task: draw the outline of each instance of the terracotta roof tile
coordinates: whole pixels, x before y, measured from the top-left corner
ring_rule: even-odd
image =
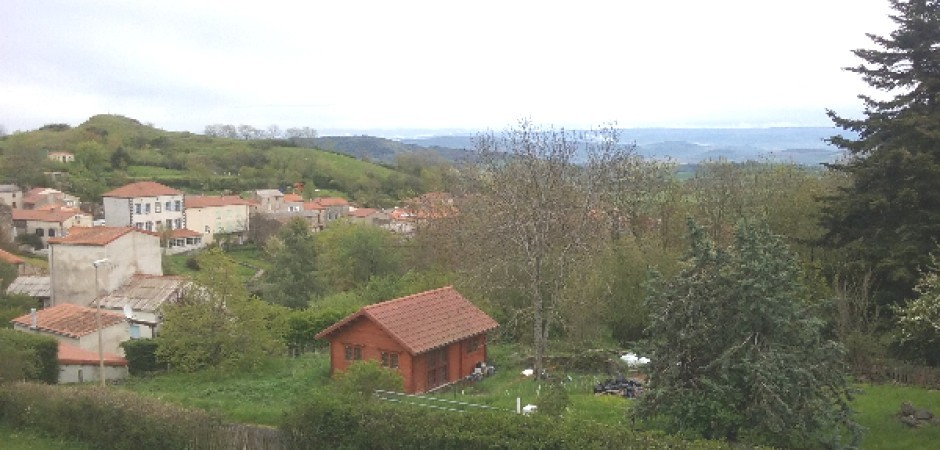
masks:
[[[153,234],[138,230],[132,227],[111,227],[102,226],[98,227],[74,227],[69,230],[69,235],[62,237],[49,239],[48,242],[54,244],[81,245],[86,245],[103,246],[127,234],[135,231],[148,234]]]
[[[304,202],[304,209],[307,210],[322,210],[326,209],[326,207],[316,201],[308,201]]]
[[[350,211],[348,214],[350,216],[360,218],[364,218],[369,216],[377,212],[378,210],[371,208],[359,208],[354,211]]]
[[[173,229],[170,233],[170,238],[181,238],[196,237],[200,237],[203,235],[200,233],[192,230],[186,229]]]
[[[462,296],[452,286],[441,288],[364,307],[316,335],[317,338],[324,338],[351,322],[361,317],[371,320],[412,353],[416,355],[495,329],[499,326],[493,319]]]
[[[96,318],[96,309],[72,304],[61,304],[37,311],[37,330],[77,339],[97,331]],[[101,325],[103,329],[122,323],[126,320],[122,314],[117,314],[101,310]],[[11,320],[12,324],[31,327],[31,314],[26,314]]]
[[[0,261],[4,262],[4,263],[16,265],[25,263],[25,260],[15,255],[4,250],[0,249]]]
[[[285,194],[283,198],[283,201],[288,202],[302,202],[303,200],[302,196],[298,195],[299,194],[288,193],[290,194]]]
[[[349,205],[348,200],[342,198],[336,197],[323,197],[317,198],[312,200],[323,206],[329,207],[330,206],[345,206]]]
[[[41,221],[50,222],[56,222],[61,223],[75,216],[84,214],[79,211],[68,209],[57,209],[53,210],[45,209],[34,210],[14,209],[12,211],[12,216],[13,220]]]
[[[83,349],[60,341],[58,345],[58,358],[59,364],[66,365],[95,365],[99,364],[99,356],[97,352]],[[102,353],[104,365],[109,366],[127,366],[128,362],[124,357],[110,353],[104,352]]]
[[[129,184],[115,189],[101,195],[103,197],[134,198],[139,197],[152,197],[164,195],[182,195],[182,192],[162,184],[150,181],[142,181]]]
[[[253,203],[235,195],[231,196],[186,196],[184,199],[184,204],[186,208],[194,208],[217,207],[235,205],[249,205]]]

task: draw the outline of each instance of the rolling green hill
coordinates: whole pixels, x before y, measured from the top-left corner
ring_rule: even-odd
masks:
[[[60,124],[50,124],[33,131],[18,133],[0,139],[1,160],[0,183],[14,183],[24,187],[44,185],[56,187],[76,194],[86,201],[97,201],[103,192],[132,181],[153,180],[192,193],[240,192],[262,188],[284,188],[304,182],[306,197],[317,195],[316,189],[339,193],[365,206],[387,206],[427,190],[418,173],[401,171],[389,165],[380,165],[339,153],[300,147],[287,140],[244,140],[203,136],[187,132],[164,131],[130,118],[114,115],[97,115],[76,127]],[[55,150],[75,153],[76,162],[62,164],[48,160],[46,154]],[[62,172],[52,179],[48,172]]]

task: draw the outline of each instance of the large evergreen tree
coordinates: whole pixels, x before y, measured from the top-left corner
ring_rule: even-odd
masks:
[[[928,262],[928,254],[940,237],[940,0],[889,0],[897,14],[891,16],[899,27],[887,37],[868,34],[879,49],[861,49],[853,51],[864,63],[845,69],[860,75],[870,86],[887,94],[884,98],[860,95],[866,107],[863,119],[845,118],[832,111],[828,112],[835,124],[856,134],[857,138],[837,136],[830,141],[847,151],[847,160],[829,167],[850,174],[852,182],[829,200],[823,223],[827,230],[824,241],[848,251],[854,265],[874,272],[879,289],[878,302],[894,304],[912,296],[919,269]]]
[[[791,448],[838,447],[856,442],[858,435],[848,404],[849,393],[843,371],[841,346],[822,337],[823,322],[813,316],[798,260],[790,253],[779,236],[773,235],[766,225],[738,227],[731,247],[719,248],[702,229],[691,224],[692,247],[680,273],[669,281],[653,280],[647,302],[651,315],[649,350],[651,359],[649,389],[637,408],[637,414],[664,426],[670,431],[686,435]]]

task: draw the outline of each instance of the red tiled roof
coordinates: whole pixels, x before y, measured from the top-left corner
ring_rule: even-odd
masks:
[[[132,227],[112,227],[100,226],[98,227],[74,227],[70,229],[68,235],[60,238],[50,238],[48,242],[54,244],[81,245],[87,245],[102,246],[107,244],[128,233],[135,231],[145,233]]]
[[[364,218],[377,212],[377,210],[372,208],[359,208],[354,211],[349,212],[348,215],[360,218]]]
[[[22,264],[26,261],[15,255],[4,250],[0,249],[0,261],[4,262],[4,263],[16,265],[17,264]]]
[[[57,334],[76,339],[97,331],[96,316],[96,309],[72,304],[61,304],[37,311],[37,330]],[[122,315],[101,310],[101,327],[106,328],[121,323],[127,319]],[[31,314],[26,314],[10,321],[14,324],[29,327],[32,323]]]
[[[337,197],[324,197],[320,198],[313,199],[313,201],[318,203],[323,206],[329,207],[330,206],[344,206],[349,205],[349,202],[345,199]]]
[[[33,210],[13,209],[12,212],[12,220],[19,220],[54,222],[61,223],[77,215],[82,215],[80,211],[65,209],[48,210],[48,209]]]
[[[217,207],[235,205],[249,205],[253,203],[235,195],[231,196],[186,196],[184,199],[184,204],[186,208],[194,208]]]
[[[297,194],[289,193],[290,194],[285,194],[283,198],[283,201],[288,202],[302,202],[303,200],[302,196]]]
[[[308,202],[304,202],[304,209],[307,210],[322,210],[326,209],[326,207],[316,201],[306,201]]]
[[[358,311],[317,334],[315,338],[324,338],[362,316],[371,320],[414,355],[420,354],[497,328],[499,324],[457,292],[452,286],[441,288],[364,307]]]
[[[178,238],[197,237],[201,237],[203,234],[187,229],[172,229],[170,235],[171,238]]]
[[[99,356],[97,352],[83,349],[60,341],[58,344],[58,360],[60,365],[95,365],[99,364]],[[109,366],[127,366],[128,363],[126,359],[118,355],[105,352],[102,353],[104,365]]]
[[[142,181],[129,184],[115,189],[101,195],[103,197],[134,198],[139,197],[153,197],[163,195],[182,195],[181,191],[172,188],[156,182],[148,181]]]

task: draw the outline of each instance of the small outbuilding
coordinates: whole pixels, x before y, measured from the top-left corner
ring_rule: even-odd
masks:
[[[320,339],[328,339],[330,344],[331,373],[344,370],[353,362],[359,360],[377,360],[384,366],[398,371],[403,375],[405,392],[413,393],[430,391],[466,377],[486,361],[486,333],[499,327],[495,321],[465,298],[452,287],[449,286],[364,307],[316,335]]]

